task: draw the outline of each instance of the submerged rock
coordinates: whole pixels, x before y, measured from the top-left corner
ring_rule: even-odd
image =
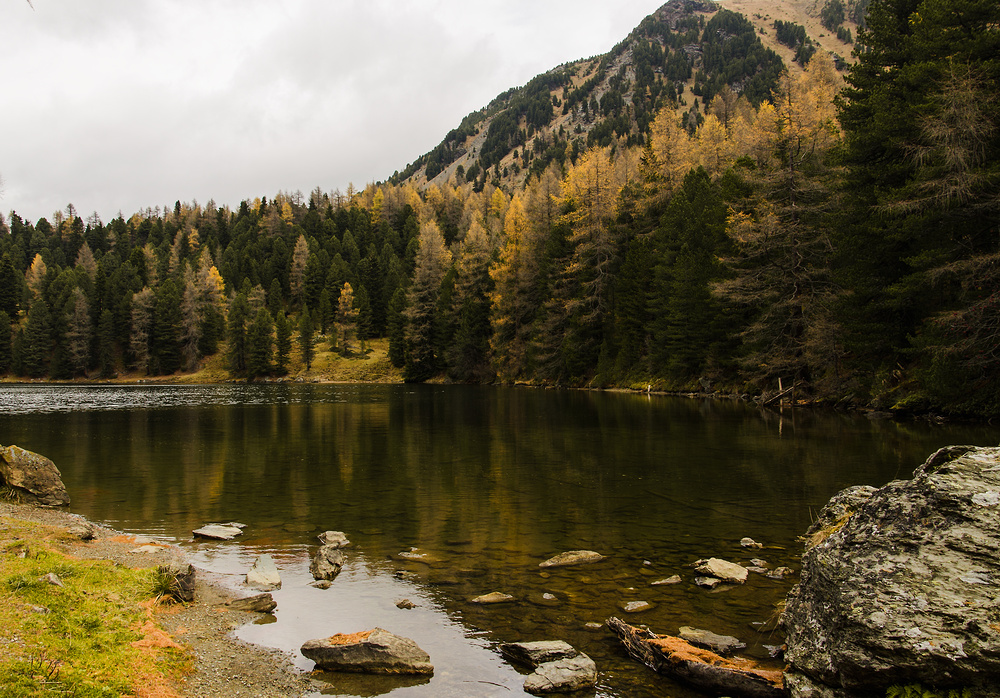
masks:
[[[490,604],[494,604],[507,603],[515,601],[515,597],[501,592],[491,592],[491,593],[475,597],[471,601],[472,603],[489,605]]]
[[[634,600],[632,601],[623,601],[618,604],[619,608],[624,612],[629,613],[638,613],[654,609],[654,605],[646,601],[640,600]]]
[[[337,545],[323,545],[317,552],[310,564],[310,572],[315,580],[333,580],[340,573],[346,558]]]
[[[507,643],[501,644],[499,648],[501,655],[509,661],[534,668],[543,663],[576,656],[580,653],[565,641],[557,640],[555,641],[542,641]]]
[[[50,459],[12,444],[7,447],[0,446],[0,484],[11,488],[22,501],[43,506],[61,506],[70,504],[70,499],[58,469]]]
[[[434,670],[429,655],[410,639],[397,636],[386,630],[377,627],[372,630],[350,634],[337,634],[327,638],[310,640],[303,644],[300,651],[303,655],[312,660],[323,670],[378,674],[432,674]]]
[[[654,581],[649,584],[654,586],[671,585],[678,584],[682,582],[682,578],[678,575],[673,575],[667,578]]]
[[[788,682],[792,696],[845,696],[869,693],[884,695],[888,686],[920,683],[927,686],[968,687],[976,696],[996,696],[1000,679],[1000,628],[996,620],[996,600],[1000,583],[1000,495],[1000,448],[957,447],[942,448],[916,469],[912,480],[890,482],[883,489],[852,488],[836,495],[822,511],[816,524],[807,531],[807,549],[802,558],[801,583],[789,593],[783,618],[787,635]]]
[[[764,548],[762,544],[749,537],[745,537],[740,540],[741,547],[746,548],[755,549],[759,549]]]
[[[246,576],[246,585],[262,591],[266,591],[281,588],[281,580],[278,571],[272,558],[269,554],[263,554],[258,557],[253,566],[248,572]]]
[[[544,568],[570,566],[595,563],[604,559],[606,557],[594,551],[586,550],[575,550],[561,553],[539,564],[539,568]]]

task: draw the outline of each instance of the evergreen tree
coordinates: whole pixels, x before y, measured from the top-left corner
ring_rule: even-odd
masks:
[[[355,306],[357,315],[356,324],[356,335],[361,345],[361,351],[363,355],[367,350],[367,341],[373,336],[372,328],[374,324],[373,311],[369,299],[367,288],[361,285],[355,297]]]
[[[421,226],[413,280],[409,293],[408,302],[405,312],[407,323],[406,339],[409,349],[410,362],[407,366],[406,378],[412,381],[422,381],[433,375],[439,368],[438,357],[435,352],[435,341],[434,332],[437,319],[436,314],[442,283],[451,265],[451,254],[447,248],[439,227],[435,222],[431,221]]]
[[[153,291],[145,286],[142,290],[132,295],[130,306],[130,324],[129,347],[134,360],[134,365],[137,370],[144,373],[148,373],[150,369],[150,343],[152,334],[154,315],[155,297]]]
[[[248,348],[247,327],[250,314],[250,308],[245,294],[241,292],[236,295],[229,308],[227,333],[228,337],[228,355],[229,369],[233,374],[242,375],[247,371]]]
[[[101,378],[111,378],[114,374],[114,347],[115,343],[114,336],[114,321],[112,312],[108,309],[104,309],[101,314],[98,327],[98,362]]]
[[[82,289],[76,288],[69,303],[69,328],[67,333],[69,362],[74,374],[78,376],[85,375],[90,363],[90,353],[92,337],[92,331],[89,305]]]
[[[9,252],[5,252],[0,260],[0,311],[5,312],[12,322],[17,319],[20,306],[22,284],[20,276],[14,268]]]
[[[23,373],[32,378],[40,378],[46,374],[52,346],[50,315],[46,302],[40,298],[32,303],[29,310],[21,350],[21,358]]]
[[[308,306],[304,306],[300,315],[298,328],[299,332],[299,344],[302,355],[302,360],[307,371],[311,369],[311,365],[315,354],[315,348],[314,325]]]
[[[274,323],[266,307],[261,307],[249,327],[247,333],[247,378],[253,378],[270,374],[273,370],[272,363],[274,347]]]
[[[292,329],[291,324],[283,311],[280,310],[275,321],[275,370],[278,375],[287,375],[292,345],[291,334],[292,336]]]
[[[182,363],[182,343],[183,321],[181,305],[181,294],[175,281],[171,278],[162,283],[155,292],[156,302],[153,328],[151,364],[155,375],[170,375],[181,369]]]
[[[399,288],[394,293],[389,303],[387,315],[387,330],[389,341],[388,357],[393,366],[401,368],[406,364],[408,357],[406,345],[406,321],[405,312],[407,301],[407,295],[404,289]]]
[[[0,374],[6,373],[10,371],[13,363],[12,331],[9,315],[3,310],[0,310]]]

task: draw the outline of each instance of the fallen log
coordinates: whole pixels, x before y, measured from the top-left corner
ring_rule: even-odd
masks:
[[[698,648],[677,637],[656,635],[627,624],[614,616],[606,620],[607,625],[618,637],[632,656],[656,672],[713,695],[738,696],[748,698],[783,698],[787,696],[781,671],[761,669],[751,660],[739,658],[725,658],[708,650]]]

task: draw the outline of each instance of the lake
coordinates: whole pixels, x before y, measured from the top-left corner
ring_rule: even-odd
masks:
[[[748,644],[747,654],[764,660],[783,637],[772,628],[777,606],[796,579],[776,580],[752,573],[747,585],[709,590],[694,585],[692,562],[712,556],[746,564],[754,557],[798,570],[799,537],[831,495],[846,486],[906,478],[934,449],[951,444],[997,445],[1000,429],[988,426],[897,422],[823,410],[764,411],[751,404],[635,394],[494,387],[407,385],[230,384],[203,386],[5,386],[0,389],[0,442],[45,454],[58,465],[73,501],[71,510],[121,530],[179,543],[197,566],[235,587],[260,553],[272,554],[283,577],[275,614],[235,631],[243,640],[286,650],[304,671],[313,664],[297,653],[304,640],[379,626],[413,639],[431,655],[434,677],[413,680],[331,675],[324,693],[347,696],[522,696],[522,676],[499,657],[497,643],[561,638],[593,657],[601,673],[595,696],[694,696],[628,658],[608,630],[586,626],[614,615],[664,634],[688,625],[738,637]],[[343,571],[328,590],[310,587],[309,561],[323,530],[343,530],[352,542]],[[608,557],[595,565],[541,571],[537,564],[561,551],[590,548]],[[193,541],[191,531],[207,522],[246,523],[245,535],[232,542]],[[469,599],[496,590],[517,597],[510,605],[478,606]],[[636,599],[654,604],[652,610],[627,615],[618,605]],[[744,550],[738,542],[746,535],[765,545],[762,550]],[[403,597],[418,605],[405,611],[394,604]],[[681,584],[651,585],[678,573]]]

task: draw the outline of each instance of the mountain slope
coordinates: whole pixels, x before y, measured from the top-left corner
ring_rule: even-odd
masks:
[[[709,0],[672,0],[652,14],[607,54],[562,65],[496,97],[488,106],[467,116],[436,148],[390,178],[393,184],[409,182],[421,187],[451,181],[472,181],[479,190],[487,181],[518,190],[531,175],[544,171],[552,162],[564,163],[589,147],[622,141],[625,145],[643,145],[650,123],[658,110],[671,107],[689,128],[695,128],[711,99],[723,91],[741,95],[755,104],[768,97],[782,68],[793,64],[794,50],[777,42],[773,24],[775,19],[803,24],[809,36],[822,48],[844,56],[850,49],[819,24],[819,0],[722,0],[722,6]]]

